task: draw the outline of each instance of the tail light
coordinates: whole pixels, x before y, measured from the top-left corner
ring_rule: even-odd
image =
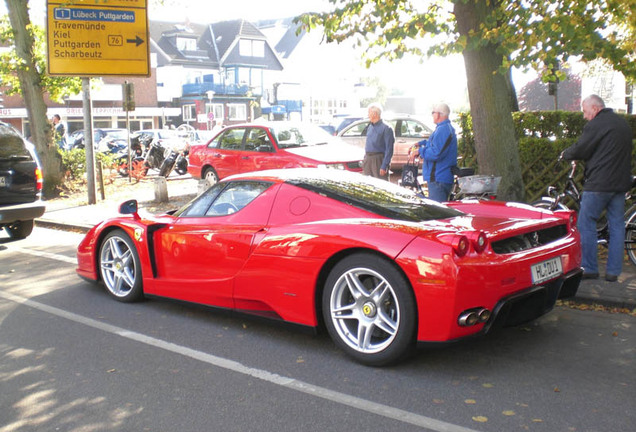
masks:
[[[37,191],[41,191],[43,188],[43,177],[42,172],[40,168],[36,168],[35,170],[36,184],[36,189]]]
[[[473,236],[471,236],[471,240],[473,248],[477,253],[481,253],[486,249],[488,242],[487,243],[487,238],[485,233],[480,231],[481,232],[475,232]]]
[[[453,249],[458,257],[464,256],[468,252],[469,246],[469,241],[467,237],[462,235],[458,235],[453,239],[452,244]]]

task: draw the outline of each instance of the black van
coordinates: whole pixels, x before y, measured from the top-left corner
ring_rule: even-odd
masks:
[[[9,124],[0,122],[0,229],[4,228],[10,236],[15,239],[25,238],[33,231],[34,219],[39,217],[45,212],[45,206],[41,199],[43,177],[39,162],[37,158],[33,144],[29,143],[22,135]]]

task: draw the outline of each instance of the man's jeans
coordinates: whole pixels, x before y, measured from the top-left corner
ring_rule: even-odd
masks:
[[[428,198],[435,201],[439,202],[443,202],[448,201],[451,190],[453,185],[451,183],[431,182],[427,182],[428,192]]]
[[[607,210],[606,216],[609,226],[609,234],[610,238],[606,270],[607,275],[620,275],[622,268],[625,230],[624,226],[625,194],[621,192],[596,192],[584,191],[582,195],[581,206],[579,213],[578,226],[581,235],[582,257],[582,263],[585,273],[598,273],[597,248],[597,221],[603,210]]]

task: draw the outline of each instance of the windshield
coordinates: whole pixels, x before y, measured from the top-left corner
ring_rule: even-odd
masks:
[[[293,124],[280,122],[281,124],[272,125],[269,129],[275,138],[279,148],[304,147],[308,146],[321,145],[336,142],[336,139],[323,129],[316,125],[310,124]]]

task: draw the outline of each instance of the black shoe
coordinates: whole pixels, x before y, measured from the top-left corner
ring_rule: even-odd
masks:
[[[605,279],[606,281],[611,282],[616,282],[618,278],[618,276],[616,275],[606,274]]]
[[[584,271],[582,278],[583,279],[598,279],[599,275],[598,273],[585,273]]]

